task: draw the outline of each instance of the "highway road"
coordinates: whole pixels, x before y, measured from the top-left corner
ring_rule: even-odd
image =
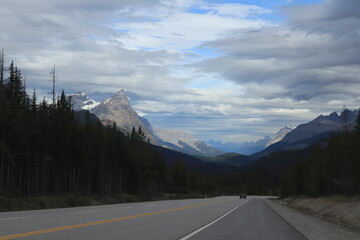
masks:
[[[271,209],[262,197],[249,197],[241,200],[237,197],[219,197],[215,198],[161,201],[72,208],[16,212],[0,213],[0,240],[11,239],[57,240],[64,239],[108,240],[113,239],[136,240],[143,239],[166,240],[177,239],[181,240],[242,239],[256,240],[260,239],[273,240],[307,240],[303,236]]]

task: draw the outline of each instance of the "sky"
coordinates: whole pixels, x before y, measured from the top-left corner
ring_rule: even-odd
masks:
[[[0,0],[0,49],[5,49],[5,59],[8,66],[12,59],[26,77],[27,88],[31,91],[35,87],[40,96],[48,94],[52,89],[50,71],[55,64],[57,73],[57,91],[65,90],[68,94],[82,91],[97,101],[104,100],[123,88],[129,97],[132,107],[155,127],[185,131],[205,141],[212,139],[227,142],[253,141],[273,134],[286,125],[297,125],[311,120],[321,114],[326,115],[334,111],[341,111],[344,105],[350,109],[359,109],[360,102],[360,0],[143,0],[10,0]]]

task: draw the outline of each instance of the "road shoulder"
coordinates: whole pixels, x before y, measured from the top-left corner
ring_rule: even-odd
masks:
[[[277,202],[272,200],[267,200],[268,205],[289,223],[306,237],[310,240],[360,240],[360,233],[355,232],[340,225],[335,224],[327,222],[319,218],[306,213],[299,210],[288,207]]]

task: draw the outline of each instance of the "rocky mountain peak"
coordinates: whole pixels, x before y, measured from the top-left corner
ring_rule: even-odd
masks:
[[[275,135],[275,136],[271,138],[271,140],[264,146],[267,147],[275,143],[280,141],[290,132],[295,129],[295,127],[288,125],[278,131]]]
[[[97,106],[90,111],[104,121],[110,120],[116,122],[117,126],[126,134],[130,133],[133,127],[137,128],[141,127],[149,138],[151,138],[151,130],[146,127],[138,115],[131,107],[127,97],[125,91],[122,89],[111,97],[104,101],[103,101]]]
[[[343,122],[345,121],[350,122],[355,120],[357,116],[355,112],[354,114],[354,112],[347,109],[346,109],[341,113],[340,118]]]
[[[102,104],[110,104],[114,105],[114,104],[120,107],[120,108],[124,108],[125,107],[130,108],[130,104],[126,95],[125,91],[123,89],[121,90],[108,99],[102,102]]]
[[[328,117],[328,119],[334,122],[339,122],[340,121],[340,117],[337,112],[332,112]]]
[[[193,155],[214,156],[225,153],[216,149],[212,148],[198,139],[184,132],[169,130],[158,130],[159,136],[157,136],[148,120],[139,116],[136,111],[132,109],[125,91],[122,89],[109,98],[95,105],[85,105],[91,100],[84,92],[78,92],[70,96],[77,100],[76,110],[86,109],[96,116],[105,124],[111,124],[116,123],[119,130],[126,134],[130,134],[134,126],[137,129],[141,127],[152,144],[166,147],[178,151]],[[95,106],[91,108],[88,106]]]

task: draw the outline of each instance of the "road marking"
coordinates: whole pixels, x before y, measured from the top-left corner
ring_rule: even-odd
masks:
[[[22,219],[26,219],[30,217],[15,217],[13,218],[8,218],[0,219],[0,221],[14,220]]]
[[[149,204],[146,206],[155,206],[157,204]]]
[[[180,239],[178,240],[186,240],[200,232],[205,229],[217,222],[226,216],[234,211],[238,208],[245,204],[245,203],[250,200],[246,200],[246,201],[239,205],[223,215],[213,221],[198,229],[191,233]]]
[[[122,209],[129,209],[134,207],[121,207],[123,208],[119,208]]]
[[[148,213],[130,216],[118,218],[99,221],[80,224],[54,228],[41,230],[30,232],[11,235],[5,236],[0,237],[0,240],[5,240],[18,238],[30,236],[34,235],[38,235],[48,233],[78,228],[92,226],[100,224],[108,223],[113,222],[124,220],[137,218],[141,217],[154,215],[164,213],[172,212],[197,207],[225,202],[232,201],[230,200],[220,200],[222,201],[211,202],[199,204],[192,205],[178,208]]]
[[[98,212],[98,210],[90,210],[86,211],[84,211],[74,212],[78,214],[89,213]]]

